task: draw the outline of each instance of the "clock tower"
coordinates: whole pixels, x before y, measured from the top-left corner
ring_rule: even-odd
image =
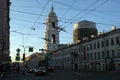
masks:
[[[54,9],[52,5],[51,10],[48,15],[46,21],[46,25],[45,38],[45,42],[44,49],[45,49],[49,52],[50,50],[50,52],[58,49],[59,45],[59,34],[58,25],[58,21],[55,11],[54,13]]]

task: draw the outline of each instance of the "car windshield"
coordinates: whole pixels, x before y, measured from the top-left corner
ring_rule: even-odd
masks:
[[[30,69],[33,69],[35,67],[30,67]]]
[[[38,69],[42,70],[46,70],[46,68],[44,67],[39,67]]]

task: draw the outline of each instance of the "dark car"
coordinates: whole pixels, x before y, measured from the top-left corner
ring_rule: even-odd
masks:
[[[56,69],[55,68],[54,66],[48,66],[48,71],[52,72]]]
[[[34,73],[36,69],[33,67],[29,67],[28,70],[29,73]]]
[[[35,70],[35,75],[47,75],[48,73],[48,71],[46,67],[40,67]]]

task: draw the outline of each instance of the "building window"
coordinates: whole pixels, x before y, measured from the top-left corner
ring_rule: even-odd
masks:
[[[116,37],[116,44],[119,44],[119,37]]]
[[[106,46],[109,46],[109,40],[106,40]]]
[[[90,44],[90,50],[92,50],[92,44]]]
[[[112,57],[115,57],[115,50],[112,50]]]
[[[87,52],[89,50],[89,46],[87,44]]]
[[[96,49],[96,44],[94,42],[94,49]]]
[[[97,44],[97,48],[100,48],[100,45],[98,41]]]
[[[93,60],[93,56],[91,52],[91,60]]]
[[[87,52],[87,60],[89,60],[89,54]]]
[[[55,22],[52,22],[52,27],[55,28]]]
[[[94,58],[96,61],[96,57],[97,57],[95,52],[94,54]]]
[[[102,49],[104,46],[104,41],[102,41],[101,43]]]
[[[55,41],[56,43],[55,36],[53,33],[51,40],[54,45]]]
[[[107,51],[107,58],[111,57],[110,56],[109,51]]]
[[[98,52],[98,59],[100,59],[100,52]]]
[[[105,55],[103,50],[102,54],[102,58],[105,58]]]
[[[111,45],[114,45],[114,40],[115,39],[111,38]]]

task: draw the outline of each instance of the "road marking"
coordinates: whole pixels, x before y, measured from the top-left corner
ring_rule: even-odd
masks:
[[[73,79],[76,80],[80,80],[78,79]]]

